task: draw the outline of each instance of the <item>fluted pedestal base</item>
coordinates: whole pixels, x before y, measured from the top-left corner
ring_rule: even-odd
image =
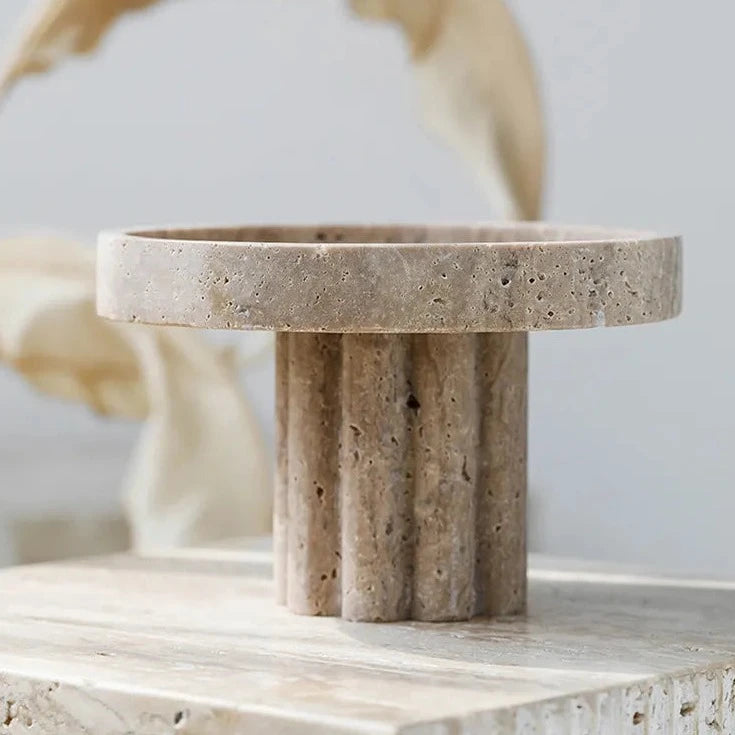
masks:
[[[526,486],[527,335],[523,333],[489,334],[344,334],[280,333],[277,342],[277,396],[278,462],[274,527],[278,600],[296,613],[372,621],[411,619],[431,621],[463,620],[478,615],[506,615],[524,612],[526,601],[525,504]]]

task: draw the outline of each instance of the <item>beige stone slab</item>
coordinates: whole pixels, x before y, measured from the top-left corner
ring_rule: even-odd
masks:
[[[274,604],[269,553],[235,546],[186,550],[149,558],[124,556],[12,569],[0,573],[0,733],[51,735],[176,735],[399,733],[415,735],[547,735],[735,732],[735,583],[634,574],[627,571],[531,562],[528,617],[443,624],[414,623],[360,624],[333,618],[297,616]]]
[[[319,332],[494,332],[566,329],[646,323],[671,318],[679,312],[681,297],[681,244],[679,238],[623,231],[524,223],[520,224],[463,226],[255,226],[236,228],[150,230],[101,234],[98,249],[98,311],[102,315],[119,320],[213,328]]]

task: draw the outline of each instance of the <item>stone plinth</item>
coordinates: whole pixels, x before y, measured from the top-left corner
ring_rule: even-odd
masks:
[[[441,624],[407,622],[379,625],[297,616],[275,605],[270,554],[230,545],[221,548],[187,549],[145,556],[126,555],[0,570],[0,733],[11,735],[507,735],[732,735],[735,731],[735,583],[638,572],[634,570],[554,562],[530,556],[528,616]]]
[[[680,240],[636,233],[523,224],[515,226],[440,227],[256,227],[213,230],[165,230],[101,235],[99,249],[99,312],[112,318],[151,323],[234,329],[265,329],[277,331],[277,467],[274,528],[276,598],[297,613],[373,621],[416,620],[445,621],[524,612],[526,604],[525,500],[526,482],[527,331],[637,324],[674,317],[680,306]]]

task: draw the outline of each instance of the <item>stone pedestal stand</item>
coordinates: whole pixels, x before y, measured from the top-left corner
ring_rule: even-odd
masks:
[[[370,621],[418,620],[445,621],[524,612],[526,601],[525,503],[526,499],[527,331],[639,324],[674,317],[680,309],[680,242],[676,239],[643,234],[522,224],[515,226],[439,227],[257,227],[102,234],[99,247],[99,313],[115,319],[214,328],[272,330],[277,332],[277,468],[274,527],[276,596],[294,612]]]

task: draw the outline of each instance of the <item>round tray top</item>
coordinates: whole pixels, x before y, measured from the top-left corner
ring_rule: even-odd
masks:
[[[210,328],[349,333],[354,332],[489,332],[567,329],[647,323],[672,318],[681,310],[681,243],[679,238],[613,230],[520,223],[467,226],[256,226],[203,229],[152,229],[100,234],[98,249],[98,310],[101,315],[118,320]]]

